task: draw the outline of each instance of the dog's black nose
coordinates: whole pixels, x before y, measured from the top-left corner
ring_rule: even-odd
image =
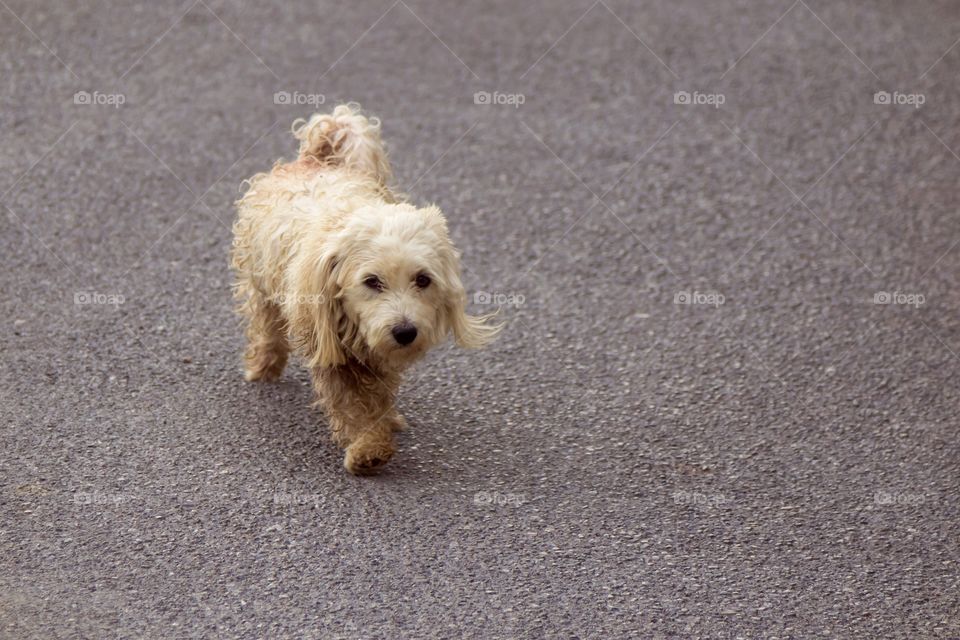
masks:
[[[415,340],[418,334],[417,328],[412,324],[405,322],[392,328],[392,334],[398,344],[404,346],[408,345]]]

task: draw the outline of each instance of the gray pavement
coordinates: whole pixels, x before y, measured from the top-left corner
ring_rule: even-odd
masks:
[[[0,371],[0,638],[947,638],[960,636],[958,381],[960,365],[960,90],[960,10],[953,2],[689,1],[308,2],[61,3],[2,0],[0,7],[0,148],[2,367]],[[288,126],[323,98],[325,108],[352,99],[382,118],[401,187],[446,211],[477,313],[499,301],[507,327],[498,342],[481,353],[441,347],[413,371],[399,401],[411,425],[387,471],[374,479],[347,476],[297,366],[277,384],[256,387],[241,380],[241,327],[232,312],[227,264],[233,203],[241,180],[295,150]]]

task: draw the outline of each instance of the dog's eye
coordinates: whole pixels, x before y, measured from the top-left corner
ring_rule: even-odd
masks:
[[[383,291],[383,284],[380,279],[376,276],[369,276],[362,281],[369,288],[379,291]]]
[[[428,287],[432,282],[430,277],[425,274],[419,274],[415,279],[415,283],[417,287],[422,289]]]

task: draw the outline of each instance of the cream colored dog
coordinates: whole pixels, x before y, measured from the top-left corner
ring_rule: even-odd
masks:
[[[251,177],[248,189],[237,203],[239,215],[234,227],[232,264],[237,274],[236,294],[247,322],[246,380],[272,380],[281,375],[290,350],[299,350],[309,368],[318,397],[327,413],[335,442],[346,449],[344,467],[354,474],[372,473],[394,454],[393,433],[406,423],[393,404],[403,370],[451,333],[461,347],[479,347],[492,339],[500,327],[484,324],[490,316],[472,317],[465,314],[466,295],[460,277],[459,254],[450,242],[444,217],[436,207],[415,208],[389,186],[392,173],[379,135],[379,121],[362,116],[354,105],[340,105],[332,113],[294,122],[293,133],[300,143],[298,160],[288,163],[278,162],[270,172]]]

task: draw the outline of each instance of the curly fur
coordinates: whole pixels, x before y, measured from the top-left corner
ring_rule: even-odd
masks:
[[[403,370],[450,334],[463,347],[480,347],[494,337],[501,327],[487,324],[488,316],[474,317],[465,314],[466,295],[460,277],[459,254],[450,241],[444,217],[436,206],[417,208],[389,186],[393,175],[381,140],[379,121],[363,116],[355,105],[340,105],[330,114],[318,114],[294,123],[293,134],[300,142],[299,157],[291,163],[278,162],[270,172],[255,175],[238,203],[232,257],[241,314],[247,319],[245,369],[247,380],[273,380],[281,375],[291,350],[299,353],[310,370],[319,401],[328,415],[335,441],[346,449],[344,466],[353,473],[369,473],[386,463],[394,453],[393,433],[405,424],[393,403]],[[401,344],[395,334],[402,327],[415,327],[417,337],[408,345]],[[375,289],[368,283],[373,275],[381,286]]]

